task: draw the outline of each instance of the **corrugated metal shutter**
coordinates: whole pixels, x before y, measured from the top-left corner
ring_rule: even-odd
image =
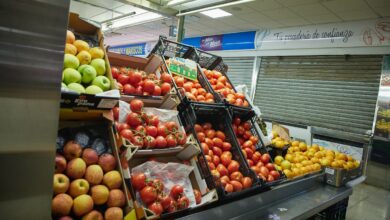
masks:
[[[249,92],[251,88],[253,69],[254,61],[255,57],[233,57],[235,58],[230,57],[228,58],[224,57],[223,60],[226,65],[228,65],[228,70],[227,74],[232,83],[236,86],[236,85],[245,84],[247,87]]]
[[[365,134],[371,131],[374,118],[381,71],[382,56],[295,56],[293,57],[263,57],[257,82],[255,98],[255,104],[259,106],[264,118],[277,121],[342,130],[361,134]]]

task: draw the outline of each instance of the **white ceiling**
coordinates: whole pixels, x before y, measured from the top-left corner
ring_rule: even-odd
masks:
[[[390,16],[390,0],[257,0],[252,2],[221,8],[229,12],[234,15],[232,16],[213,19],[199,13],[186,16],[185,25],[185,37],[219,34],[224,33],[254,30],[265,28],[277,28],[348,21],[378,18]],[[176,20],[169,18],[162,21],[157,21],[146,24],[130,27],[119,31],[122,35],[113,34],[106,37],[106,43],[110,45],[117,45],[127,43],[132,43],[156,40],[160,34],[168,35],[169,25],[176,24]],[[104,20],[121,15],[114,12],[72,1],[71,7],[71,11],[80,13],[83,17],[98,21]],[[120,12],[127,13],[134,11],[138,13],[144,12],[143,10],[117,1],[89,0],[89,2],[113,9]],[[182,10],[200,6],[205,3],[209,4],[213,2],[224,1],[222,0],[197,0],[173,7],[178,10]]]

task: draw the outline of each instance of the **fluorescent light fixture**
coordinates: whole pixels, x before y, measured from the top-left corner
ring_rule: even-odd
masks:
[[[198,13],[199,12],[206,11],[214,9],[219,8],[230,6],[245,3],[254,1],[256,0],[237,0],[239,1],[235,1],[226,3],[218,4],[216,5],[203,8],[194,10],[181,13],[179,13],[175,16],[182,16],[190,14]]]
[[[210,10],[201,12],[200,13],[210,17],[213,18],[218,18],[222,17],[231,16],[232,14],[221,9],[214,9]]]
[[[105,31],[109,29],[116,29],[124,27],[133,26],[150,22],[158,20],[160,20],[165,17],[159,14],[151,12],[144,12],[146,13],[139,14],[121,19],[118,20],[114,20],[110,22],[104,23],[102,25],[102,30]]]
[[[167,6],[176,5],[184,2],[188,2],[188,0],[172,0],[168,2],[167,5]]]

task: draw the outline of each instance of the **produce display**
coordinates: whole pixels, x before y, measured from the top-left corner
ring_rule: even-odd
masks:
[[[215,70],[212,70],[202,69],[206,77],[210,83],[213,89],[224,97],[228,103],[239,106],[248,107],[249,107],[249,104],[245,97],[244,93],[235,92],[232,85],[229,83],[228,78],[221,73]]]
[[[162,73],[158,79],[157,75],[154,73],[147,73],[144,71],[134,69],[126,67],[111,67],[112,77],[117,80],[118,87],[123,94],[128,95],[158,96],[163,96],[167,94],[171,91],[172,85],[172,79],[169,73]]]
[[[180,126],[177,122],[173,121],[166,121],[164,122],[160,121],[159,116],[151,114],[147,114],[144,109],[144,104],[141,100],[137,99],[133,99],[130,103],[130,111],[126,115],[126,120],[121,123],[117,122],[116,124],[119,135],[128,140],[133,144],[141,148],[148,149],[154,148],[158,149],[174,147],[185,144],[187,140],[185,132],[180,131]],[[118,120],[120,112],[117,107],[114,111],[114,117]]]
[[[253,126],[248,122],[242,122],[238,117],[234,119],[232,124],[233,130],[236,136],[242,150],[242,152],[250,168],[255,172],[258,177],[267,182],[272,182],[280,178],[280,174],[278,170],[276,170],[274,164],[272,163],[270,155],[266,153],[261,154],[256,147],[259,141],[258,137],[252,134],[250,130]]]
[[[65,49],[64,62],[62,76],[62,87],[74,91],[78,93],[95,94],[101,93],[110,89],[111,87],[111,82],[106,73],[106,61],[104,60],[105,52],[99,47],[90,48],[89,44],[85,41],[76,39],[74,34],[68,30],[67,33]]]
[[[207,161],[207,163],[215,180],[220,181],[224,189],[227,193],[236,192],[246,189],[251,187],[253,180],[249,177],[244,175],[240,170],[241,164],[237,161],[233,159],[232,149],[232,145],[226,140],[226,136],[224,132],[220,130],[214,130],[211,123],[207,123],[199,124],[195,124],[194,128],[197,135],[197,140],[201,143],[201,147]]]
[[[173,163],[162,163],[155,161],[148,161],[132,169],[131,184],[143,206],[146,207],[156,215],[160,215],[163,213],[170,213],[189,208],[191,204],[193,205],[200,204],[202,199],[201,194],[198,190],[192,188],[191,183],[188,177],[190,171],[192,171],[192,167],[183,164]]]
[[[273,139],[271,141],[272,146],[276,148],[281,149],[287,147],[291,146],[290,145],[290,141],[284,139],[280,137],[276,134],[273,134]]]
[[[309,173],[314,172],[320,171],[322,167],[340,168],[350,170],[359,167],[360,163],[354,159],[349,155],[335,151],[327,149],[321,146],[314,144],[311,147],[306,145],[306,143],[297,141],[292,141],[287,153],[284,157],[279,155],[275,157],[274,161],[277,169],[282,170],[287,177],[290,178],[298,177]]]
[[[201,102],[213,103],[215,102],[214,97],[212,94],[202,87],[202,86],[199,82],[190,80],[180,76],[173,76],[174,80],[178,88],[180,88],[184,89],[186,97],[190,100],[192,101]]]
[[[88,128],[66,129],[60,130],[57,140],[57,154],[55,160],[55,173],[53,179],[53,187],[52,214],[55,219],[72,219],[72,217],[86,219],[104,219],[123,219],[123,209],[126,204],[126,197],[122,189],[122,178],[120,172],[116,171],[117,162],[115,158],[108,150],[108,146],[104,140],[103,136],[97,135],[101,130],[92,127]]]

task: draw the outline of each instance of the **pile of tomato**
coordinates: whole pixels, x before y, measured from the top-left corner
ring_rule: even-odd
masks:
[[[249,105],[248,101],[245,99],[245,95],[243,93],[235,92],[232,86],[228,81],[227,77],[225,76],[221,73],[215,70],[211,70],[203,69],[203,71],[206,77],[214,90],[215,91],[219,93],[231,104],[239,106],[248,107]]]
[[[162,73],[159,79],[155,73],[147,73],[143,71],[133,69],[124,67],[111,67],[112,77],[117,80],[117,85],[120,91],[127,95],[142,95],[147,96],[151,95],[156,96],[163,96],[170,92],[172,85],[172,79],[169,73]]]
[[[142,201],[146,206],[146,207],[157,215],[161,215],[164,211],[170,213],[180,210],[188,208],[190,204],[190,200],[188,198],[184,193],[184,188],[180,185],[175,185],[169,190],[169,194],[164,193],[165,190],[163,181],[159,179],[153,179],[147,178],[144,173],[139,173],[131,175],[131,182],[134,189],[139,192],[140,197]],[[201,193],[197,190],[193,188],[195,199],[197,204],[201,203]]]
[[[146,114],[143,110],[144,103],[138,99],[133,99],[130,103],[131,112],[127,115],[125,123],[116,123],[117,129],[120,135],[124,138],[128,140],[136,146],[143,148],[164,148],[175,147],[178,145],[183,145],[187,142],[187,137],[185,133],[179,131],[179,126],[176,121],[161,122],[158,117],[158,116],[150,114]],[[117,107],[113,109],[114,111],[114,118],[117,120],[119,116],[119,108]]]
[[[233,120],[232,127],[234,132],[240,145],[243,154],[246,159],[249,166],[256,174],[260,178],[267,182],[271,182],[280,178],[280,174],[275,168],[274,164],[270,160],[272,159],[268,153],[261,154],[256,148],[256,144],[258,143],[259,139],[251,133],[250,128],[251,130],[251,124],[248,122],[241,122],[240,118],[236,118]]]
[[[202,102],[213,103],[215,102],[214,97],[211,93],[206,91],[199,82],[186,79],[186,78],[179,76],[174,76],[173,78],[178,88],[180,88],[184,89],[186,97],[192,101]]]
[[[231,151],[232,147],[231,143],[227,142],[225,133],[222,131],[213,129],[211,123],[205,123],[202,125],[196,123],[194,127],[203,152],[207,161],[209,167],[214,178],[218,181],[220,181],[226,192],[237,192],[252,186],[252,179],[243,175],[239,170],[241,164],[237,161],[232,159],[233,156]]]

